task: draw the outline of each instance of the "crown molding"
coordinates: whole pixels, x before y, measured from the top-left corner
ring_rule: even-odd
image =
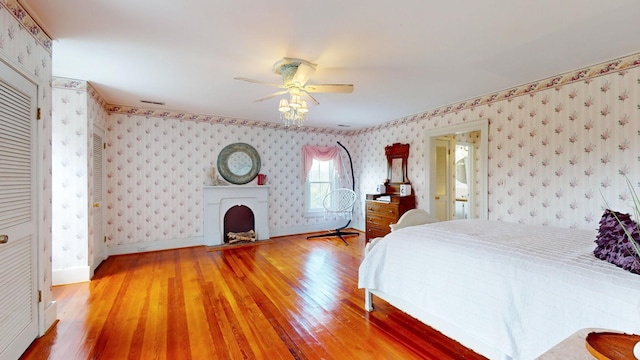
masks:
[[[250,127],[312,133],[322,134],[343,135],[349,135],[350,131],[305,126],[301,127],[285,127],[284,124],[269,122],[211,115],[200,114],[170,110],[145,108],[122,105],[118,105],[108,104],[105,109],[111,114],[122,114],[130,116],[137,116],[152,117],[199,122],[205,122],[215,124],[246,126]]]
[[[28,12],[23,5],[16,0],[0,0],[0,6],[6,8],[13,16],[36,40],[43,47],[50,53],[52,53],[52,41],[50,36],[46,32]]]

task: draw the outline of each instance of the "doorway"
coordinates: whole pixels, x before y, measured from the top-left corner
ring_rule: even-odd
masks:
[[[464,142],[456,142],[454,153],[454,172],[455,170],[454,181],[455,185],[454,188],[455,204],[454,219],[466,219],[470,218],[470,209],[469,204],[473,203],[472,196],[473,196],[472,177],[474,173],[473,169],[474,161],[473,153],[474,148],[473,144]]]
[[[464,145],[471,134],[477,134],[477,141],[468,148],[467,160],[460,163],[465,164],[464,169],[460,165],[460,172],[464,172],[468,189],[468,196],[465,203],[465,213],[468,218],[488,219],[488,195],[487,191],[488,171],[488,120],[480,120],[475,122],[437,129],[429,130],[426,133],[425,157],[428,162],[426,169],[426,188],[429,189],[429,194],[426,198],[426,209],[440,220],[444,221],[456,218],[455,213],[450,208],[457,205],[454,201],[454,188],[451,184],[458,180],[453,177],[457,169],[454,154],[445,162],[450,166],[442,167],[442,160],[438,160],[438,154],[442,155],[443,139],[449,139],[449,149],[456,145],[451,143],[457,138],[459,143]],[[446,207],[442,205],[442,179],[443,175],[447,179],[446,192],[447,210],[441,210]]]

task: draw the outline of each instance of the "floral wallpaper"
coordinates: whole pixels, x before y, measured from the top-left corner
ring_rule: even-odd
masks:
[[[303,190],[300,174],[300,147],[307,144],[328,146],[339,140],[350,149],[354,162],[357,189],[360,195],[354,214],[353,227],[364,230],[364,195],[373,191],[386,175],[384,146],[397,142],[411,144],[408,171],[419,208],[425,201],[426,160],[424,156],[425,131],[481,119],[489,119],[489,218],[497,220],[568,227],[595,228],[606,199],[614,206],[621,206],[629,196],[621,174],[636,175],[637,161],[633,146],[637,140],[638,124],[631,121],[638,111],[638,63],[635,55],[509,90],[397,120],[372,128],[343,132],[310,128],[299,131],[284,130],[275,124],[172,112],[106,105],[111,112],[108,121],[108,209],[107,230],[110,246],[164,239],[178,239],[202,236],[201,186],[208,183],[207,175],[222,147],[234,142],[246,142],[255,147],[263,159],[261,172],[269,175],[270,197],[270,224],[275,234],[287,234],[322,229],[323,219],[304,218],[302,214]]]
[[[80,81],[68,81],[64,79],[53,79],[53,110],[52,114],[54,121],[52,128],[52,173],[53,179],[52,188],[54,195],[52,204],[53,210],[53,241],[52,264],[54,273],[59,269],[87,267],[88,263],[88,251],[87,240],[89,219],[88,214],[88,164],[87,101],[86,82]]]
[[[604,200],[624,211],[629,211],[622,203],[630,197],[623,175],[637,180],[640,176],[638,158],[640,127],[638,106],[640,98],[640,69],[636,68],[586,80],[522,97],[486,109],[486,116],[493,120],[490,132],[490,176],[489,189],[491,196],[489,210],[492,218],[506,221],[587,228],[596,228],[603,211]]]
[[[39,277],[44,283],[43,294],[43,301],[46,311],[52,303],[51,284],[51,240],[52,236],[51,221],[52,215],[51,204],[52,200],[51,183],[51,92],[51,41],[37,26],[34,22],[15,0],[0,0],[0,58],[15,67],[19,71],[37,82],[38,86],[38,102],[41,109],[41,119],[38,124],[38,135],[39,153],[38,160],[41,164],[38,182],[42,186],[38,191],[41,205],[39,215],[39,234],[41,246],[38,251],[41,262]],[[45,318],[45,324],[50,324],[54,319]]]
[[[93,176],[93,133],[94,125],[104,129],[107,115],[104,101],[91,85],[85,81],[62,78],[53,78],[53,137],[52,142],[53,164],[53,181],[52,186],[54,194],[53,201],[53,242],[52,263],[54,275],[60,270],[77,268],[86,270],[93,261],[93,237],[93,186]],[[87,271],[85,277],[89,277]]]
[[[626,57],[482,97],[400,119],[375,127],[356,131],[354,136],[359,150],[356,155],[365,165],[361,165],[361,183],[364,187],[363,191],[369,191],[384,173],[384,158],[381,150],[385,145],[394,141],[410,142],[411,146],[409,173],[418,199],[418,207],[425,197],[424,186],[425,170],[422,149],[426,130],[485,119],[489,119],[489,200],[489,219],[513,222],[593,229],[597,227],[606,201],[615,209],[628,212],[630,195],[624,176],[633,180],[635,186],[640,186],[639,146],[640,128],[640,55],[634,54]]]
[[[312,133],[202,121],[184,120],[112,113],[107,122],[107,239],[110,246],[161,240],[184,239],[203,236],[203,201],[202,186],[211,184],[209,176],[212,167],[216,166],[218,153],[226,146],[236,142],[247,143],[254,147],[261,157],[261,173],[268,175],[267,184],[270,188],[269,221],[272,236],[323,229],[324,218],[304,218],[304,183],[302,179],[302,146],[309,144],[321,146],[333,146],[337,140],[348,144],[348,137],[322,133]],[[256,185],[257,180],[253,180],[249,185]]]

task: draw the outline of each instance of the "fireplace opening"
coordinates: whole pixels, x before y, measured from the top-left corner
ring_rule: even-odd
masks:
[[[255,219],[253,211],[249,207],[242,205],[235,205],[228,209],[224,216],[224,222],[223,226],[224,236],[224,243],[235,243],[240,242],[255,241],[257,238],[255,231]]]

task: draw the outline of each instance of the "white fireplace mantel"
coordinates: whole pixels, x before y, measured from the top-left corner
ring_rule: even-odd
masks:
[[[211,246],[224,244],[224,216],[231,207],[238,205],[243,205],[251,209],[254,214],[256,231],[258,240],[264,240],[269,239],[270,235],[269,230],[269,197],[268,199],[269,186],[205,186],[203,191],[204,201],[204,210],[203,214],[204,220],[204,239],[205,245]]]

